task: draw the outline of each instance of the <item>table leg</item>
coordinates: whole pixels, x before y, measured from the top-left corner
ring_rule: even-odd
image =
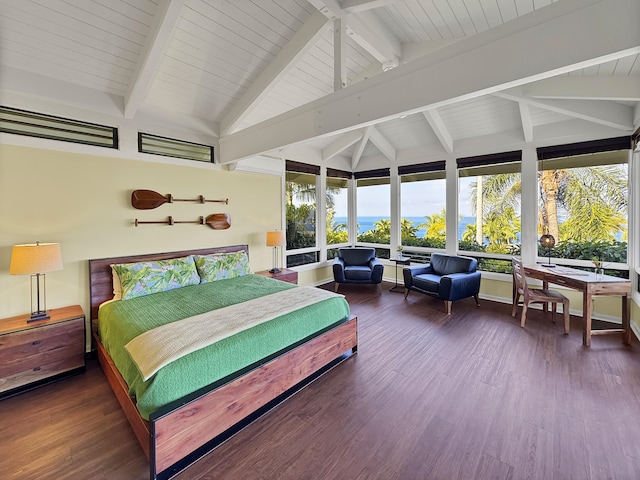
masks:
[[[631,341],[630,315],[630,296],[626,294],[622,296],[622,325],[624,330],[622,338],[624,344],[628,345]]]
[[[592,295],[589,291],[584,291],[583,294],[583,346],[590,347],[591,337],[592,321],[591,317],[592,311]]]

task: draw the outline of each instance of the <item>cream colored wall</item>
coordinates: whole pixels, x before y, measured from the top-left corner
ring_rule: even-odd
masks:
[[[0,318],[27,313],[30,309],[29,277],[8,275],[12,245],[21,243],[60,242],[62,251],[64,270],[46,274],[47,308],[54,308],[78,303],[89,312],[88,259],[238,244],[249,244],[250,262],[254,271],[270,268],[272,250],[265,246],[265,232],[281,226],[281,189],[279,177],[225,171],[209,166],[174,165],[4,145],[0,145]],[[130,204],[130,194],[133,189],[149,189],[178,198],[194,198],[201,194],[210,199],[229,198],[229,205],[213,203],[201,204],[183,202],[165,205],[153,210],[136,210]],[[231,215],[231,227],[226,230],[214,230],[204,225],[142,225],[135,228],[133,220],[164,220],[170,215],[177,220],[196,220],[201,216],[223,212]]]

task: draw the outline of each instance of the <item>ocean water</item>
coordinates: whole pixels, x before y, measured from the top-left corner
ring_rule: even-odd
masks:
[[[374,223],[379,220],[384,219],[390,219],[390,217],[366,216],[358,216],[358,235],[374,228]],[[462,217],[462,219],[459,223],[458,228],[458,239],[462,239],[462,233],[466,230],[467,224],[475,224],[475,217]],[[402,217],[408,220],[413,221],[415,226],[416,226],[425,221],[425,217]],[[334,221],[337,223],[347,223],[347,217],[334,217]],[[415,234],[419,238],[423,238],[426,231],[426,229],[421,229]]]

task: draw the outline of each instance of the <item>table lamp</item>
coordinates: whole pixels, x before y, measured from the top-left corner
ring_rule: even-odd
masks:
[[[45,273],[63,269],[60,246],[58,243],[41,243],[37,242],[34,244],[28,244],[14,245],[12,252],[9,270],[9,273],[13,275],[31,275],[31,315],[27,322],[43,320],[50,318],[46,311],[46,292]],[[36,307],[34,311],[34,282],[35,284],[35,301]]]
[[[551,250],[555,245],[555,239],[552,235],[547,233],[540,237],[540,245],[547,249],[548,260],[548,264],[541,264],[542,266],[547,267],[555,267],[555,264],[551,264],[550,260],[551,256]]]
[[[278,273],[281,271],[278,267],[279,264],[278,259],[278,247],[286,245],[286,241],[285,232],[276,230],[267,232],[266,243],[267,246],[273,247],[273,268],[268,272],[273,273]]]

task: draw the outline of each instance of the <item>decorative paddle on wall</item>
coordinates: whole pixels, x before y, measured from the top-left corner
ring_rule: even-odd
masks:
[[[195,202],[203,204],[211,202],[228,204],[228,199],[212,200],[205,199],[205,197],[201,195],[194,199],[181,199],[173,198],[172,194],[163,195],[155,191],[142,189],[144,190],[134,190],[131,195],[131,203],[134,208],[144,210],[154,209],[166,203],[181,202]]]
[[[228,229],[230,226],[230,215],[224,213],[210,214],[206,218],[202,216],[198,220],[190,221],[184,221],[174,220],[172,216],[167,217],[167,220],[161,221],[142,221],[135,218],[134,223],[136,227],[140,225],[147,224],[176,225],[174,224],[195,224],[206,225],[215,230],[219,230]]]

